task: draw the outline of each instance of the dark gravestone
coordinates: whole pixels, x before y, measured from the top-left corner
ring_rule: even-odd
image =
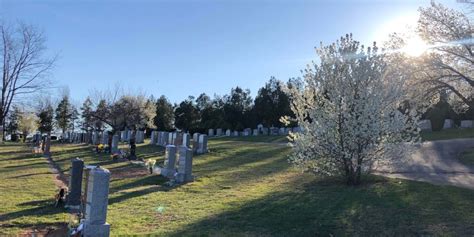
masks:
[[[81,202],[82,183],[83,175],[84,162],[80,159],[76,158],[71,160],[71,174],[69,182],[69,192],[67,202],[67,207],[71,209],[72,210],[80,210]]]

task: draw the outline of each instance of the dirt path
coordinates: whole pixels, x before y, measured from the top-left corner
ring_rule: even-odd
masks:
[[[67,188],[68,186],[67,182],[68,183],[67,179],[64,174],[60,169],[58,165],[52,160],[51,156],[46,156],[46,158],[49,164],[50,169],[53,174],[54,178],[54,182],[58,189],[63,188]]]
[[[462,164],[457,160],[460,154],[467,149],[474,147],[474,139],[454,139],[448,140],[425,142],[419,145],[416,150],[406,162],[397,164],[390,167],[381,167],[377,168],[376,174],[382,175],[387,177],[407,179],[427,182],[435,184],[450,185],[474,189],[474,168]]]

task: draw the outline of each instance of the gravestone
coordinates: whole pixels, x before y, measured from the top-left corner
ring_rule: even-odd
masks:
[[[234,131],[233,134],[233,136],[239,136],[239,132],[238,131]]]
[[[188,133],[184,133],[182,136],[182,146],[189,147],[191,147],[190,138],[190,134]]]
[[[108,144],[109,136],[108,132],[104,131],[103,134],[102,138],[102,142],[101,143],[105,145],[106,144]]]
[[[209,137],[213,137],[214,135],[214,129],[209,129],[208,131],[208,135]]]
[[[222,136],[222,128],[217,128],[216,131],[216,136]]]
[[[278,133],[278,135],[285,135],[285,128],[284,127],[280,127]]]
[[[161,175],[165,176],[166,177],[171,178],[173,177],[175,173],[176,153],[177,148],[173,145],[168,145],[166,146],[165,155],[164,167],[161,171]]]
[[[136,143],[139,144],[144,143],[144,131],[139,130],[137,131],[136,132],[136,137],[135,135]]]
[[[200,134],[198,140],[199,138],[199,145],[197,151],[198,154],[203,154],[208,152],[207,144],[208,140],[208,136],[203,134]]]
[[[269,129],[267,127],[263,127],[261,130],[261,134],[264,135],[269,135]]]
[[[423,131],[432,131],[432,127],[431,122],[430,120],[420,120],[418,123],[419,128]]]
[[[454,121],[451,119],[445,119],[443,127],[443,129],[448,129],[453,128],[454,124]]]
[[[126,131],[121,131],[120,134],[120,140],[121,142],[125,142],[126,140]]]
[[[178,147],[182,145],[183,145],[183,133],[175,133],[175,135],[173,141],[174,143],[173,144]]]
[[[157,142],[157,133],[156,131],[152,131],[151,134],[150,140],[150,144],[151,144],[155,145]]]
[[[244,130],[242,134],[244,136],[250,136],[252,131],[252,129],[248,128],[244,129]]]
[[[473,128],[474,126],[474,124],[473,120],[462,120],[460,126],[462,128]]]
[[[87,185],[85,216],[83,234],[84,237],[108,237],[110,234],[110,225],[106,221],[108,201],[109,187],[110,173],[107,169],[96,167],[91,169],[88,176]]]
[[[225,136],[231,136],[231,130],[229,129],[227,129],[225,133]]]
[[[178,156],[178,173],[176,177],[176,181],[179,183],[184,183],[191,182],[193,181],[192,170],[192,150],[184,146],[180,146],[182,147],[179,147]]]
[[[69,192],[67,198],[67,203],[66,207],[74,211],[79,211],[81,206],[82,184],[83,175],[84,163],[81,159],[77,158],[75,158],[71,160],[71,168],[69,182]]]
[[[49,157],[51,155],[50,151],[51,141],[51,135],[48,133],[45,140],[45,147],[43,155],[44,153],[44,155]]]
[[[293,127],[292,130],[293,133],[299,133],[303,130],[300,129],[302,128],[298,126],[299,127]]]
[[[114,135],[112,139],[112,143],[111,152],[113,154],[118,152],[118,151],[119,136],[118,135]]]
[[[258,136],[259,134],[259,130],[257,129],[253,129],[253,136]]]
[[[200,134],[198,133],[194,133],[193,136],[193,140],[192,151],[193,153],[197,153],[198,147],[199,149],[199,138]]]
[[[167,144],[174,144],[174,138],[173,140],[174,136],[172,131],[171,133],[168,133],[168,139]]]
[[[98,134],[97,132],[93,132],[92,135],[92,143],[93,145],[97,145],[99,140]]]
[[[127,137],[126,141],[129,142],[130,140],[131,138],[132,140],[133,135],[137,133],[136,132],[132,130],[128,130],[127,132],[127,136],[126,139]]]
[[[279,128],[274,127],[270,127],[269,131],[270,135],[278,135],[279,133]]]

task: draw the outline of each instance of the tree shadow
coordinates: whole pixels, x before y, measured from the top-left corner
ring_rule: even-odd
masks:
[[[12,220],[18,218],[30,217],[37,216],[37,217],[54,215],[56,214],[65,212],[66,211],[62,208],[57,208],[52,205],[54,205],[54,201],[50,200],[42,200],[37,202],[43,205],[35,207],[34,207],[27,209],[23,209],[19,211],[2,214],[0,217],[0,222],[3,222]]]
[[[242,204],[237,203],[226,211],[191,224],[169,236],[177,236],[199,235],[234,236],[239,235],[248,236],[394,236],[435,235],[440,233],[458,236],[466,236],[473,233],[474,229],[473,214],[463,210],[473,208],[472,200],[474,193],[463,189],[444,190],[443,194],[438,197],[433,197],[433,191],[436,187],[431,186],[428,191],[420,190],[420,185],[415,182],[399,185],[395,182],[380,179],[367,182],[357,187],[346,186],[339,181],[329,180],[307,182],[299,177],[288,191],[284,191],[271,193],[262,198]],[[468,217],[460,217],[461,213],[468,213]],[[454,212],[459,214],[445,212]]]

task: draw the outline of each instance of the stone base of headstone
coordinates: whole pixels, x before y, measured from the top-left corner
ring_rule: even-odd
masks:
[[[87,237],[106,237],[110,236],[110,224],[107,223],[101,224],[85,223],[83,233],[85,234],[82,236]]]

